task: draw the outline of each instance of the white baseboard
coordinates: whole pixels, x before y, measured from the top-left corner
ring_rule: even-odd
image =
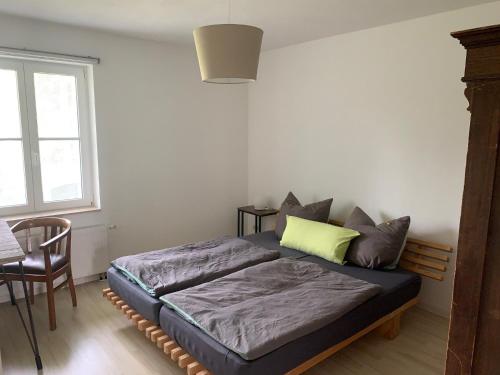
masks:
[[[93,281],[99,280],[100,275],[96,274],[98,275],[93,275],[79,278],[74,280],[76,286],[77,285],[87,283]],[[10,301],[10,297],[6,285],[0,286],[0,303],[6,302]],[[20,299],[24,298],[24,293],[21,282],[14,282],[14,291],[16,299]],[[34,291],[35,295],[41,294],[46,292],[45,283],[34,283]],[[62,277],[58,280],[56,280],[56,286],[65,279]],[[67,286],[63,287],[66,288]]]

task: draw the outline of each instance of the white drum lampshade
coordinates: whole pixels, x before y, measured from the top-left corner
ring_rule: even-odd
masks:
[[[250,25],[230,24],[220,24],[199,27],[193,31],[202,81],[206,82],[215,83],[244,83],[251,82],[256,80],[263,33],[262,29]]]

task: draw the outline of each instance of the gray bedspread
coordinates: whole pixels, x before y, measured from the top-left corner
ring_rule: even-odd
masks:
[[[247,360],[253,360],[266,354],[289,342],[321,328],[334,321],[377,294],[382,290],[381,286],[356,279],[346,275],[328,270],[316,264],[287,258],[277,260],[257,265],[204,284],[181,291],[165,295],[160,298],[164,303],[226,347]]]
[[[239,238],[219,238],[219,239],[189,244],[166,249],[148,252],[119,258],[111,262],[112,266],[119,270],[135,282],[151,295],[157,297],[161,295],[197,285],[221,277],[250,266],[279,258],[279,251],[271,251]]]

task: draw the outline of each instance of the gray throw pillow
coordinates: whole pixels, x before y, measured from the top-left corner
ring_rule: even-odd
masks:
[[[281,239],[286,227],[286,216],[288,215],[310,220],[327,223],[329,217],[331,205],[333,200],[333,198],[318,202],[302,206],[299,201],[292,192],[289,192],[282,204],[276,222],[275,232],[278,238]]]
[[[354,239],[351,243],[346,256],[346,260],[357,265],[365,268],[376,269],[381,268],[392,269],[396,267],[405,244],[410,222],[410,217],[406,216],[377,225],[365,212],[357,206],[345,223],[344,227],[358,231],[361,235]]]

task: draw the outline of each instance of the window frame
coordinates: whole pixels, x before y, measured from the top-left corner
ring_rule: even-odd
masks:
[[[21,134],[23,147],[26,193],[27,205],[0,207],[0,216],[27,214],[34,214],[57,210],[91,208],[96,207],[94,197],[97,182],[95,178],[94,168],[92,155],[93,145],[91,126],[91,114],[90,83],[88,79],[90,66],[83,64],[71,64],[59,62],[44,62],[24,59],[6,58],[0,56],[0,69],[8,69],[17,71],[19,107],[21,122]],[[45,137],[39,138],[35,98],[34,73],[42,73],[75,76],[79,132],[78,137]],[[78,140],[80,145],[81,192],[83,198],[77,199],[49,202],[43,200],[41,168],[39,148],[39,141],[44,139],[51,140]]]

